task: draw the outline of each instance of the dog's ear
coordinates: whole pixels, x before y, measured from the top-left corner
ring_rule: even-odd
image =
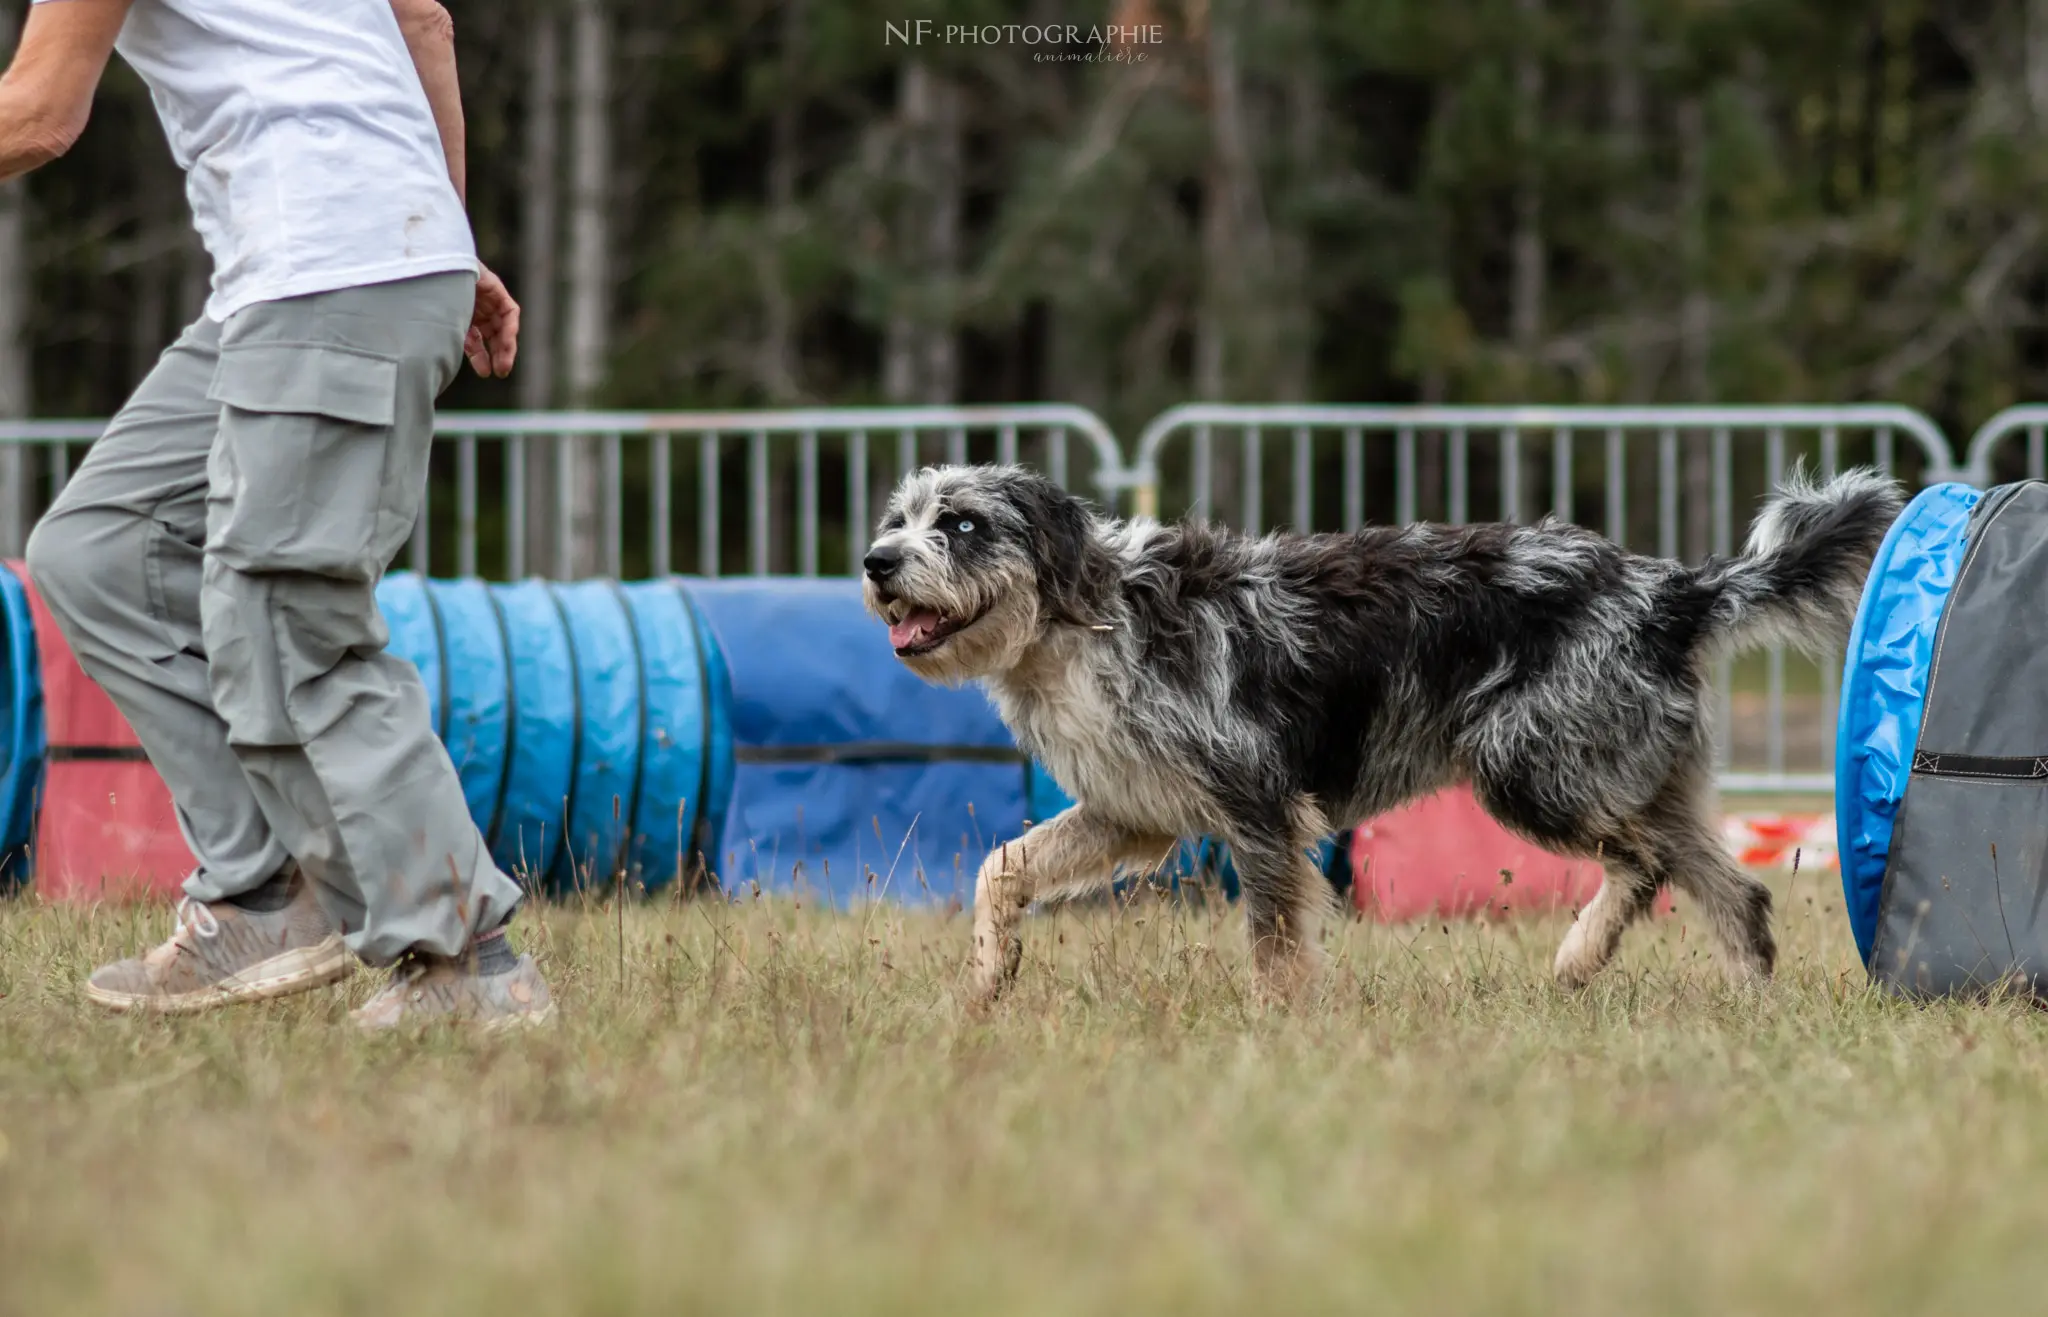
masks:
[[[1074,625],[1093,625],[1101,619],[1105,594],[1114,586],[1114,568],[1095,538],[1095,522],[1082,501],[1035,473],[1020,480],[1013,493],[1034,561],[1039,598],[1051,620]]]

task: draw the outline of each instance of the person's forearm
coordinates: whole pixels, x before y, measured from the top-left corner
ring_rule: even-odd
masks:
[[[394,4],[400,27],[424,90],[439,133],[449,173],[458,196],[466,204],[466,168],[465,131],[455,53],[453,22],[445,8],[431,0],[401,0]]]
[[[0,81],[0,181],[6,181],[27,173],[63,155],[76,140],[78,129],[54,118],[43,101],[17,87]]]
[[[95,89],[133,0],[73,0],[69,3],[31,6],[13,55],[0,79],[0,180],[16,178],[61,156],[75,143],[89,119]]]

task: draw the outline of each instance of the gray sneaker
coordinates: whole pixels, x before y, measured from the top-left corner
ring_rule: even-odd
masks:
[[[84,991],[89,1000],[114,1010],[189,1013],[236,1003],[284,996],[337,981],[351,973],[354,963],[340,932],[326,916],[305,877],[295,869],[286,877],[292,892],[286,905],[272,912],[251,911],[229,902],[202,903],[186,897],[177,904],[177,926],[168,940],[142,956],[106,965],[92,973]]]
[[[545,1025],[555,1016],[549,988],[529,955],[520,955],[511,968],[494,974],[480,974],[469,957],[452,958],[415,954],[398,964],[388,985],[352,1014],[353,1021],[365,1031],[375,1032],[419,1025],[438,1020],[457,1020],[491,1033]]]

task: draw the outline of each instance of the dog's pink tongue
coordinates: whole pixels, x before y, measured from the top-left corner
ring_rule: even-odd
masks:
[[[928,643],[940,625],[940,616],[937,611],[929,609],[916,609],[890,626],[890,638],[893,647],[897,649],[916,647]]]

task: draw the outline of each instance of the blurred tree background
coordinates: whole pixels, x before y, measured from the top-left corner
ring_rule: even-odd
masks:
[[[1094,408],[1124,436],[1180,400],[1899,401],[1927,410],[1954,436],[2013,400],[2048,395],[2048,0],[887,0],[746,0],[700,7],[655,0],[452,0],[469,119],[472,214],[482,251],[527,305],[525,354],[515,380],[458,384],[449,407],[713,406],[1058,400]],[[69,156],[0,196],[0,412],[42,416],[107,414],[201,302],[207,270],[145,92],[117,62],[85,137]],[[945,25],[973,23],[1159,25],[1164,41],[1098,47],[944,42]],[[935,25],[919,46],[888,37],[920,17]]]

